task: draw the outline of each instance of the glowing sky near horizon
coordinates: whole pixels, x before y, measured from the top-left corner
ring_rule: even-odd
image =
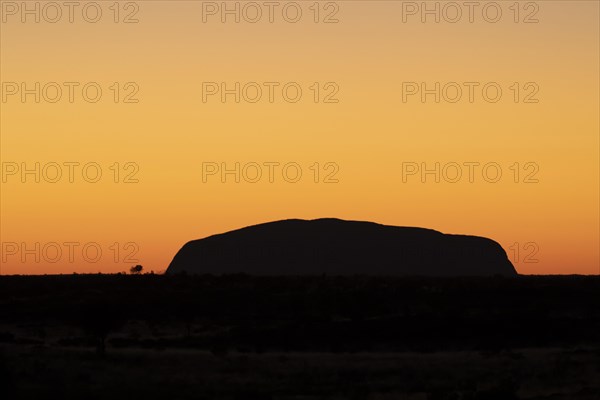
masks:
[[[439,9],[439,18],[421,9],[422,2],[368,1],[227,2],[228,11],[238,7],[239,14],[224,12],[222,2],[180,1],[98,2],[69,9],[60,2],[27,2],[29,13],[22,9],[22,2],[2,1],[0,36],[1,222],[2,274],[118,272],[140,263],[148,270],[162,271],[184,242],[248,225],[280,219],[333,217],[430,228],[444,232],[485,236],[500,242],[521,274],[600,274],[599,247],[599,47],[599,3],[595,1],[479,2],[471,10],[461,2],[428,2],[428,10]]]

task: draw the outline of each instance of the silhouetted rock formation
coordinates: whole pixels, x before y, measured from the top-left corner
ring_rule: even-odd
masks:
[[[335,219],[300,220],[294,219],[260,224],[186,243],[175,256],[166,273],[214,274],[243,273],[258,275],[296,275],[319,274],[340,275],[363,274],[371,275],[452,276],[466,276],[517,275],[503,248],[497,242],[483,237],[443,234],[434,230],[420,228],[389,226],[369,222],[347,221]]]

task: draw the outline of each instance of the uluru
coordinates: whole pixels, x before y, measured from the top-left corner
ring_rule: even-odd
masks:
[[[483,237],[464,235],[445,234],[431,229],[383,225],[378,223],[325,218],[312,220],[290,219],[254,225],[186,243],[177,253],[167,269],[167,274],[183,273],[194,274],[225,274],[242,273],[254,275],[367,275],[390,276],[516,276],[517,272],[501,246],[493,240]]]

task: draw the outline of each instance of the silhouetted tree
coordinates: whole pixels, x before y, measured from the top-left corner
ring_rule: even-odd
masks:
[[[140,274],[142,271],[143,270],[143,266],[138,264],[139,265],[134,266],[130,268],[130,273],[133,274]]]

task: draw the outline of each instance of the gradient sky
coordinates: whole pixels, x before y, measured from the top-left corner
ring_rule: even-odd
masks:
[[[527,274],[599,274],[599,6],[597,1],[557,1],[521,2],[517,24],[511,2],[501,1],[502,17],[497,23],[487,22],[477,7],[472,24],[465,13],[458,23],[421,21],[421,14],[402,16],[408,2],[364,1],[320,2],[319,24],[314,22],[313,2],[299,1],[303,14],[298,23],[288,23],[276,7],[273,24],[264,13],[259,23],[220,21],[220,15],[203,17],[202,1],[140,1],[135,8],[123,2],[116,24],[111,1],[101,1],[102,19],[90,24],[76,8],[72,24],[66,14],[58,23],[22,19],[2,0],[0,80],[3,84],[0,121],[3,181],[1,195],[2,274],[118,272],[140,262],[147,270],[162,271],[185,241],[257,223],[280,219],[332,217],[437,229],[443,232],[479,235],[493,238],[504,247],[519,272]],[[279,165],[270,183],[265,165],[259,182],[212,175],[203,180],[203,163],[251,165],[246,171],[253,177],[252,163],[298,163],[303,176],[296,184],[285,181]],[[211,96],[203,103],[203,82],[258,83],[264,87],[263,97],[255,103]],[[429,88],[455,81],[465,90],[457,103],[416,95],[403,100],[403,82],[425,82]],[[63,97],[56,103],[11,94],[13,82],[32,88],[56,81],[63,87]],[[462,165],[463,178],[454,183],[442,176],[437,184],[433,175],[402,175],[407,165],[432,168],[437,164],[454,178],[453,165]],[[296,104],[283,100],[281,86],[294,81],[303,89],[302,98]],[[97,104],[84,101],[80,87],[94,81],[104,90]],[[504,92],[496,104],[484,100],[480,87],[494,81]],[[97,162],[103,173],[95,184],[82,178],[81,165]],[[10,175],[12,166],[46,169],[36,184],[34,175]],[[502,169],[502,177],[493,184],[480,167],[487,163]],[[63,82],[80,82],[73,103]],[[272,104],[263,82],[279,82]],[[479,82],[472,103],[463,82]],[[63,178],[53,184],[53,163],[62,165]],[[69,183],[65,163],[76,162],[74,181]],[[137,86],[136,103],[123,103],[124,96]],[[336,103],[323,103],[324,96],[337,86]],[[466,163],[480,163],[470,183]],[[124,17],[134,10],[138,23],[122,23]],[[334,11],[338,23],[322,23],[325,16]],[[117,104],[110,88],[117,81],[120,88]],[[537,87],[536,104],[523,101]],[[319,102],[313,100],[315,82],[319,82]],[[514,102],[514,82],[520,87],[518,102]],[[532,12],[538,23],[522,23]],[[324,182],[331,171],[338,182]],[[138,183],[124,183],[129,172]],[[102,249],[102,257],[95,262],[95,250]],[[46,9],[46,17],[53,18],[54,10]],[[315,184],[314,163],[320,171]],[[120,173],[115,184],[115,162]],[[50,84],[46,95],[55,96]]]

